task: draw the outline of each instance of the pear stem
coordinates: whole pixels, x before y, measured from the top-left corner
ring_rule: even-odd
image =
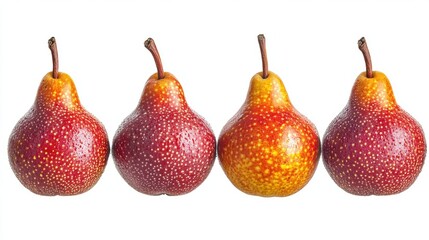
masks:
[[[366,77],[368,78],[372,78],[373,76],[372,65],[370,53],[365,39],[363,36],[358,42],[358,46],[361,51],[363,54],[365,62],[366,68]]]
[[[146,48],[150,51],[154,59],[156,65],[158,76],[158,80],[164,78],[164,72],[160,56],[155,43],[153,39],[152,38],[148,38],[145,42],[144,44]]]
[[[265,80],[268,76],[268,61],[267,57],[266,48],[265,38],[263,34],[259,34],[258,37],[258,41],[259,43],[262,60],[262,67],[263,69],[262,76]]]
[[[53,66],[53,70],[52,72],[53,78],[57,79],[58,77],[58,64],[59,66],[58,59],[58,51],[55,38],[53,37],[51,37],[48,41],[49,48],[51,51]]]

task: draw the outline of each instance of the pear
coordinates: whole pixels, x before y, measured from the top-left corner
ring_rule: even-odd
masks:
[[[304,187],[312,177],[317,166],[320,155],[320,140],[315,126],[305,117],[296,110],[292,104],[282,81],[276,74],[268,70],[265,39],[261,33],[258,37],[262,59],[263,71],[256,74],[252,77],[246,100],[239,110],[226,124],[221,131],[218,142],[218,157],[222,168],[228,178],[236,188],[247,194],[265,197],[281,197],[294,194]]]
[[[418,122],[396,103],[391,84],[386,75],[378,71],[373,71],[370,55],[365,38],[361,38],[358,42],[359,49],[362,51],[366,65],[366,72],[361,73],[357,78],[352,89],[348,103],[336,118],[330,123],[323,137],[323,162],[328,172],[337,185],[347,192],[357,195],[388,195],[400,193],[409,188],[415,181],[422,169],[426,153],[426,143],[422,127]]]
[[[105,128],[96,118],[83,108],[80,102],[74,82],[69,75],[58,71],[58,53],[55,38],[49,39],[49,47],[52,53],[53,71],[46,74],[40,84],[35,101],[31,108],[19,121],[14,128],[9,138],[8,149],[9,160],[13,171],[20,182],[31,191],[37,194],[50,196],[55,195],[76,195],[87,191],[95,185],[101,176],[106,166],[110,150],[108,138]]]
[[[164,72],[160,56],[153,39],[149,38],[145,42],[145,46],[153,55],[157,69],[157,73],[153,74],[147,81],[136,109],[122,122],[113,139],[112,153],[115,164],[120,174],[131,187],[142,193],[150,195],[179,195],[186,194],[194,190],[206,179],[212,168],[216,154],[216,138],[208,123],[188,106],[181,84],[171,73]]]

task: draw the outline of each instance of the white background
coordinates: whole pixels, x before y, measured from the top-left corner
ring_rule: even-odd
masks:
[[[365,36],[372,55],[374,69],[382,71],[390,78],[398,103],[418,120],[429,133],[428,91],[429,21],[429,5],[427,1],[236,1],[107,1],[55,1],[3,0],[0,4],[0,59],[0,239],[292,239],[400,239],[428,239],[429,191],[429,170],[426,164],[414,185],[402,194],[382,197],[359,197],[348,194],[335,185],[325,170],[321,158],[314,177],[306,187],[294,195],[283,198],[264,198],[247,195],[234,188],[224,174],[217,160],[208,179],[194,191],[181,197],[146,196],[130,188],[117,172],[111,157],[99,183],[88,192],[74,197],[46,197],[35,195],[21,185],[10,168],[7,153],[7,141],[13,126],[32,105],[41,79],[53,67],[47,41],[52,36],[56,37],[59,50],[60,71],[68,73],[74,79],[82,105],[104,123],[111,140],[119,124],[135,108],[146,80],[156,71],[152,57],[142,44],[149,36],[155,39],[166,70],[174,74],[182,83],[189,105],[209,121],[217,137],[225,123],[243,103],[251,77],[262,69],[257,34],[265,33],[270,69],[282,77],[293,104],[316,125],[321,137],[330,122],[346,104],[354,81],[359,73],[365,70],[363,58],[357,47],[358,38]]]

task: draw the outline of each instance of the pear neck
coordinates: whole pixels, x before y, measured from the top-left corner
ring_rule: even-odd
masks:
[[[50,109],[54,108],[61,109],[76,109],[81,108],[79,99],[75,85],[73,81],[70,76],[64,73],[58,72],[58,78],[54,78],[52,72],[46,74],[41,83],[39,87],[35,102],[36,106],[42,109]]]
[[[145,86],[139,103],[137,109],[144,109],[145,111],[160,112],[158,113],[169,111],[184,111],[189,110],[184,94],[184,92],[181,85],[171,73],[164,72],[164,78],[158,80],[158,74],[156,73],[151,76],[147,81]]]
[[[382,110],[391,110],[396,108],[397,106],[396,100],[390,82],[386,76],[382,72],[373,71],[373,77],[371,78],[366,77],[366,72],[361,73],[358,77],[353,87],[349,102],[352,108],[357,108],[361,110],[369,110],[373,111]]]
[[[268,73],[268,77],[264,79],[261,72],[256,74],[252,79],[249,88],[246,101],[246,105],[251,106],[260,105],[264,105],[269,106],[275,108],[284,108],[289,109],[293,107],[291,103],[287,92],[281,79],[274,73],[269,71]]]

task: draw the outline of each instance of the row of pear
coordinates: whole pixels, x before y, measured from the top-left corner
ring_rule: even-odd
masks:
[[[371,60],[366,41],[362,37],[357,43],[364,57],[366,71],[359,75],[354,85],[348,104],[330,124],[321,141],[315,126],[292,106],[281,79],[268,69],[265,36],[260,34],[258,40],[261,53],[263,70],[252,78],[246,101],[236,114],[225,124],[217,140],[209,124],[186,104],[182,87],[172,74],[164,72],[160,56],[154,41],[151,37],[145,41],[145,46],[153,56],[157,70],[147,81],[138,106],[122,123],[115,134],[111,148],[104,126],[81,106],[73,80],[66,74],[58,71],[58,52],[55,38],[48,39],[53,61],[53,70],[42,79],[34,105],[18,122],[10,135],[8,147],[9,160],[13,171],[20,182],[32,192],[42,195],[73,195],[85,192],[94,186],[102,175],[111,151],[117,170],[126,182],[137,191],[151,195],[181,195],[193,191],[208,177],[217,156],[226,176],[236,188],[248,194],[267,197],[274,196],[288,196],[300,190],[311,180],[321,155],[325,168],[336,184],[349,193],[359,195],[386,195],[399,193],[410,187],[421,172],[426,154],[426,142],[421,125],[405,111],[397,105],[388,79],[383,73],[372,70]]]

